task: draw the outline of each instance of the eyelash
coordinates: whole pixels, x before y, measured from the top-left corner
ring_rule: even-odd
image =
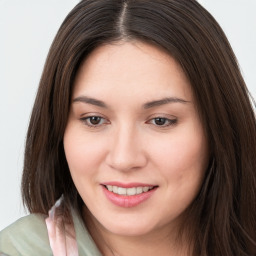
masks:
[[[93,116],[89,116],[81,118],[80,119],[84,124],[90,128],[98,128],[109,123],[105,118],[100,116],[94,115]],[[170,119],[165,117],[157,116],[159,117],[152,118],[148,121],[145,123],[150,124],[151,124],[157,127],[164,128],[171,126],[172,126],[176,125],[178,120],[176,119]],[[100,120],[99,124],[92,124],[91,122],[93,117],[94,118],[100,119]],[[157,125],[155,122],[158,120],[156,119],[163,121],[164,124],[162,125]],[[100,123],[104,120],[106,120],[106,122],[102,123]]]
[[[160,117],[156,117],[151,119],[146,123],[150,123],[158,127],[165,128],[165,127],[174,126],[176,123],[177,125],[177,119],[171,119],[164,117],[158,116]],[[164,121],[164,125],[158,125],[155,123],[157,119],[163,119],[160,121]]]
[[[105,124],[101,123],[103,124],[92,124],[90,120],[92,120],[92,118],[98,118],[101,120],[99,121],[105,120],[106,120],[106,119],[100,116],[94,115],[93,116],[89,116],[81,118],[80,120],[87,126],[91,128],[97,128],[101,126],[106,124],[107,122]]]

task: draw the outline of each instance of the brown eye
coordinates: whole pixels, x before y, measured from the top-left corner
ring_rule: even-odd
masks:
[[[90,123],[90,124],[95,125],[101,124],[100,123],[102,118],[97,116],[91,116],[93,117],[89,117],[88,120]]]
[[[108,122],[105,118],[98,116],[87,116],[89,117],[84,117],[80,119],[86,126],[94,128],[92,127],[95,127],[96,128],[108,123]]]
[[[160,118],[155,118],[154,120],[155,124],[161,126],[166,124],[167,120],[168,119],[164,118],[158,117]]]
[[[171,119],[163,117],[157,117],[152,119],[147,123],[150,123],[156,126],[162,127],[166,127],[174,125],[177,123],[177,119]]]

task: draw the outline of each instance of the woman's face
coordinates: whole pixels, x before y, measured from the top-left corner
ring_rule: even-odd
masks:
[[[78,191],[87,207],[103,229],[118,235],[139,235],[148,234],[153,231],[174,228],[181,219],[182,214],[192,202],[198,193],[208,164],[208,146],[206,137],[198,115],[190,85],[181,68],[173,58],[163,51],[153,46],[140,42],[120,42],[99,47],[82,63],[75,80],[69,117],[64,137],[64,147],[67,160],[74,183]]]

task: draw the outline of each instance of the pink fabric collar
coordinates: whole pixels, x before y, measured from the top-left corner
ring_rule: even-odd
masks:
[[[49,239],[51,248],[54,256],[79,256],[78,251],[78,249],[76,239],[76,235],[74,227],[74,225],[72,225],[65,223],[61,215],[56,217],[56,211],[61,204],[63,200],[63,195],[55,204],[51,209],[49,212],[49,217],[45,219],[48,232]]]

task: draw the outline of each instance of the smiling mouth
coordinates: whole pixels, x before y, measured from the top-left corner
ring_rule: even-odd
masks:
[[[139,195],[147,192],[157,187],[155,186],[143,186],[127,188],[115,186],[109,185],[104,185],[105,188],[109,191],[115,194],[125,196],[130,196]]]

